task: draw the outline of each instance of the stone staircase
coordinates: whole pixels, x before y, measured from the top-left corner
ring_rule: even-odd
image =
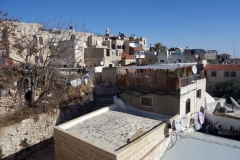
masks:
[[[94,100],[94,108],[97,109],[113,104],[113,96],[116,96],[117,88],[113,86],[107,86],[98,85],[94,86],[93,92]]]

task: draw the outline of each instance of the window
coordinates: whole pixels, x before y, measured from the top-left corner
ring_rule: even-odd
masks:
[[[72,41],[76,40],[76,35],[71,35],[70,40],[72,40]]]
[[[43,38],[41,37],[39,37],[39,44],[42,45],[43,45]]]
[[[33,36],[33,44],[37,44],[37,37],[35,36]]]
[[[112,49],[115,49],[115,44],[112,44]]]
[[[216,77],[216,71],[212,71],[212,77]]]
[[[164,60],[160,60],[161,63],[164,63]]]
[[[224,73],[224,77],[229,77],[229,72],[227,71],[225,72]]]
[[[197,90],[196,94],[196,98],[201,98],[201,89]]]
[[[39,61],[39,57],[37,56],[35,56],[35,63],[38,63]]]
[[[125,47],[126,46],[122,45],[122,49],[125,49]]]
[[[141,105],[146,106],[152,107],[152,97],[141,97],[141,103],[140,101]]]
[[[116,50],[116,56],[118,56],[118,50]]]
[[[231,72],[231,77],[236,77],[236,72]]]
[[[190,112],[190,100],[189,98],[186,102],[186,114]]]
[[[109,56],[110,56],[110,50],[108,48],[107,51],[106,55]]]
[[[7,37],[6,31],[4,30],[2,30],[2,39],[6,39]]]

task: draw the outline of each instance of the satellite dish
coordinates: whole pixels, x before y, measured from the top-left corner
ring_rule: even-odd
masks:
[[[195,74],[197,73],[197,68],[194,64],[192,67],[192,71],[194,75]]]
[[[182,116],[181,121],[181,123],[182,127],[187,128],[188,122],[188,117],[189,116],[186,115]]]
[[[102,61],[99,63],[102,65],[104,65],[104,62]]]
[[[175,128],[177,132],[180,132],[181,128],[181,126],[179,120],[175,120],[174,122]]]
[[[240,109],[240,105],[231,97],[230,96],[231,101],[234,105],[236,108]]]

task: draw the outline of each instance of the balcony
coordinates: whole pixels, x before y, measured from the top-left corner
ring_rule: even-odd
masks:
[[[191,84],[195,83],[197,79],[198,80],[201,79],[201,75],[199,74],[191,76],[190,77],[182,78],[181,79],[181,87],[184,87]]]
[[[168,91],[175,91],[183,87],[187,86],[196,82],[196,80],[205,78],[203,77],[205,76],[201,76],[201,74],[187,77],[185,78],[181,78],[181,76],[172,74],[167,74],[161,71],[157,70],[148,70],[141,69],[136,71],[134,74],[128,71],[124,74],[117,74],[116,81],[116,85],[122,85],[140,87],[146,87],[155,88]]]

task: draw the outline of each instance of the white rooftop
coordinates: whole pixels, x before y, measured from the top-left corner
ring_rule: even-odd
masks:
[[[173,139],[173,142],[177,142],[173,146],[167,150],[160,159],[163,160],[221,160],[236,160],[240,159],[240,145],[239,141],[220,137],[202,133],[198,132],[184,132],[177,135],[177,141],[175,141],[176,139],[176,135]]]
[[[153,65],[139,66],[125,66],[119,67],[122,69],[167,69],[174,70],[180,68],[191,66],[195,65],[198,63],[196,62],[194,63],[180,63],[164,64]]]
[[[89,141],[94,145],[101,146],[101,148],[108,150],[116,151],[122,147],[127,144],[127,139],[129,139],[139,130],[148,131],[152,129],[158,125],[163,121],[154,119],[143,116],[136,112],[129,110],[121,109],[121,107],[118,107],[114,110],[110,110],[104,113],[100,114],[76,124],[71,127],[66,129],[67,131],[77,135],[81,137],[87,141]]]

